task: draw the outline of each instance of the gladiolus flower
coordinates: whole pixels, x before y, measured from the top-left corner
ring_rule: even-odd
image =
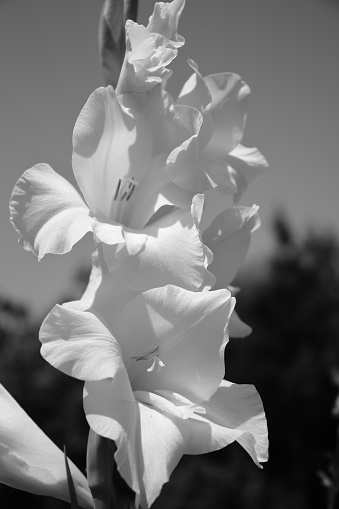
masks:
[[[11,487],[39,495],[54,497],[66,501],[70,500],[65,464],[64,455],[60,449],[56,446],[30,418],[0,383],[0,482]],[[93,507],[92,498],[85,477],[71,461],[69,461],[70,470],[80,506],[89,509]]]
[[[224,192],[234,194],[237,202],[250,183],[268,167],[267,161],[257,148],[249,148],[241,145],[247,118],[248,99],[250,94],[250,89],[238,74],[226,72],[202,77],[194,60],[189,60],[189,64],[194,72],[184,85],[175,103],[193,106],[203,113],[205,123],[209,124],[209,133],[204,143],[202,154],[206,173],[211,182],[213,187],[218,187]]]
[[[258,465],[267,459],[267,428],[261,400],[253,386],[237,385],[223,380],[224,370],[224,350],[227,340],[226,326],[234,305],[234,300],[228,291],[192,292],[169,285],[164,287],[146,291],[129,301],[118,317],[114,333],[93,314],[57,305],[44,321],[40,333],[42,356],[56,368],[69,375],[86,381],[84,392],[84,408],[90,426],[98,434],[115,441],[117,448],[115,458],[119,472],[136,494],[136,504],[146,508],[152,504],[183,454],[199,454],[219,449],[235,441],[239,442]]]
[[[152,287],[172,283],[194,290],[212,287],[214,280],[206,269],[211,257],[209,250],[202,244],[198,228],[204,200],[195,197],[192,204],[193,193],[183,193],[170,179],[166,171],[166,149],[170,155],[174,142],[171,136],[164,136],[159,140],[152,133],[153,128],[143,124],[144,118],[134,117],[130,111],[120,105],[112,87],[98,89],[90,96],[75,125],[73,140],[73,167],[75,177],[84,197],[67,181],[46,164],[37,165],[26,171],[15,186],[10,203],[11,221],[20,236],[20,241],[25,249],[33,251],[40,260],[46,253],[64,254],[90,230],[96,241],[104,244],[104,255],[110,271],[129,272],[130,280],[135,285],[141,278],[133,273],[133,267],[142,266],[144,274],[152,272],[154,278],[149,282]],[[176,127],[176,135],[187,141],[175,151],[180,156],[197,134],[201,124],[200,113],[192,108],[180,108],[173,112],[171,121]],[[173,208],[158,217],[154,214],[164,205],[177,205],[183,208]]]

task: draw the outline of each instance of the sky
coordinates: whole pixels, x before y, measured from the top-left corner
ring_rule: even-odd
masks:
[[[262,226],[254,235],[246,265],[265,259],[272,249],[271,222],[277,210],[284,210],[296,230],[301,233],[307,228],[331,230],[339,234],[339,171],[338,162],[339,74],[338,59],[339,37],[339,3],[331,0],[188,0],[179,25],[179,32],[187,41],[173,65],[174,74],[169,83],[169,91],[175,96],[190,73],[186,63],[187,57],[195,59],[203,75],[226,71],[237,72],[248,83],[252,91],[244,144],[258,147],[270,162],[270,169],[249,188],[241,202],[245,205],[259,204]],[[88,265],[93,244],[89,236],[79,243],[70,254],[59,256],[48,255],[40,262],[18,245],[16,233],[9,222],[8,201],[16,181],[26,169],[37,163],[48,163],[57,171],[75,185],[71,166],[72,132],[76,118],[91,92],[104,84],[98,56],[97,29],[102,0],[0,0],[0,232],[1,236],[0,265],[0,295],[11,297],[27,305],[37,314],[43,316],[61,296],[68,296],[74,289],[74,274],[78,267]],[[154,0],[140,0],[138,22],[145,24],[153,8]]]

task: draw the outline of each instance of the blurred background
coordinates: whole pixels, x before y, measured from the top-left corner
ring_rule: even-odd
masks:
[[[220,452],[198,457],[184,457],[154,508],[204,508],[209,504],[230,509],[326,508],[327,489],[332,467],[337,421],[335,404],[339,382],[339,288],[338,201],[339,179],[338,156],[339,72],[337,55],[339,44],[339,2],[331,0],[188,0],[178,30],[187,40],[173,66],[174,74],[169,83],[169,91],[176,97],[189,72],[186,62],[188,56],[197,61],[203,75],[225,71],[238,72],[251,87],[252,95],[244,144],[259,147],[272,167],[249,188],[241,203],[246,205],[259,204],[263,226],[255,233],[246,263],[236,282],[242,289],[237,298],[238,314],[255,329],[250,337],[231,341],[226,350],[226,378],[238,383],[254,383],[262,396],[267,414],[270,434],[270,461],[261,472],[238,446],[233,445]],[[76,118],[91,92],[103,83],[97,50],[97,27],[102,3],[91,0],[0,0],[0,221],[1,243],[0,285],[0,380],[44,431],[61,447],[66,443],[69,456],[84,469],[87,428],[82,409],[82,384],[57,372],[40,358],[37,336],[41,320],[55,303],[79,297],[86,283],[93,244],[89,236],[80,242],[71,253],[62,257],[48,256],[40,263],[18,246],[16,234],[8,221],[8,202],[13,186],[25,169],[39,162],[46,162],[74,184],[71,167],[72,131]],[[67,508],[62,502],[27,495],[0,485],[1,507]],[[154,4],[153,0],[140,0],[138,21],[145,24]]]

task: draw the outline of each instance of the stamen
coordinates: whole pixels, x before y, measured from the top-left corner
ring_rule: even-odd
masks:
[[[126,199],[127,202],[130,198],[136,186],[137,185],[133,185],[133,186],[129,194]]]
[[[126,199],[127,202],[129,200],[138,182],[134,182],[134,177],[131,178],[127,177],[123,179],[119,179],[115,193],[114,197],[114,201],[115,201],[120,198],[120,202]]]
[[[121,179],[119,179],[118,183],[114,197],[114,200],[115,202],[118,196],[121,184]]]
[[[160,372],[161,368],[165,367],[165,364],[160,360],[158,350],[159,352],[159,346],[157,346],[157,347],[144,355],[131,357],[131,359],[136,359],[134,360],[139,361],[141,360],[146,361],[152,359],[152,363],[150,367],[147,370],[147,372],[151,372],[156,370],[156,372]]]

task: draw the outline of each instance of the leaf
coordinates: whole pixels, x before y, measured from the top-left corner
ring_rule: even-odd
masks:
[[[71,473],[68,462],[66,450],[66,446],[64,444],[64,452],[65,464],[67,476],[68,485],[70,498],[71,506],[72,509],[79,509],[76,493]]]

